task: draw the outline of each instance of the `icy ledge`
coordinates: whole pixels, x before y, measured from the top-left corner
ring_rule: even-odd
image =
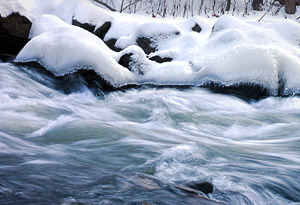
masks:
[[[218,19],[212,27],[207,26],[199,33],[187,29],[195,18],[190,20],[177,22],[169,21],[159,21],[147,20],[143,23],[139,21],[135,26],[134,19],[130,18],[130,31],[123,33],[114,32],[118,21],[125,23],[124,16],[120,17],[116,16],[112,25],[105,38],[112,36],[119,42],[127,42],[121,52],[115,52],[111,50],[96,36],[78,27],[72,26],[52,15],[44,15],[35,20],[30,33],[32,38],[15,59],[16,62],[22,62],[37,61],[55,75],[61,76],[75,72],[79,69],[92,69],[100,76],[115,88],[130,84],[173,85],[210,86],[216,88],[238,88],[246,85],[257,87],[266,90],[267,95],[292,95],[300,93],[300,51],[299,47],[300,37],[300,25],[293,21],[280,21],[263,23],[245,22],[230,16],[224,16]],[[141,32],[141,28],[144,36],[154,36],[156,48],[148,55],[137,45],[136,38]],[[147,58],[156,55],[173,58],[171,62],[157,63]],[[130,54],[129,70],[117,62],[126,54]],[[161,32],[166,32],[166,28],[171,28],[172,32],[177,34],[170,37],[152,29],[142,29],[144,27],[151,28],[152,24],[158,31],[161,26]],[[243,93],[248,91],[240,89]],[[169,26],[174,23],[174,27]]]

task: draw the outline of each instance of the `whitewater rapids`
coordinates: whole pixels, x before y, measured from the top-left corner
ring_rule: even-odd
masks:
[[[150,181],[151,177],[165,185],[182,184],[194,181],[211,181],[214,186],[214,192],[208,195],[210,199],[229,204],[296,204],[300,202],[300,138],[299,134],[300,120],[300,97],[281,98],[277,97],[270,97],[257,101],[247,102],[233,96],[216,94],[202,88],[182,89],[165,88],[161,89],[147,88],[108,93],[101,99],[96,97],[82,84],[79,89],[68,94],[58,91],[59,82],[27,67],[15,66],[8,63],[0,63],[0,202],[9,203],[57,203],[61,204],[84,203],[122,204],[145,201],[153,203],[168,204],[197,203],[198,198],[165,189]]]

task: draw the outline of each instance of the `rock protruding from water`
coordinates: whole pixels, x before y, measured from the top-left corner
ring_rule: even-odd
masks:
[[[270,96],[268,89],[259,84],[239,83],[234,84],[232,85],[226,86],[216,82],[208,82],[199,87],[203,87],[207,88],[216,93],[228,94],[233,95],[247,101],[254,99],[257,100]]]
[[[3,53],[16,55],[25,45],[28,41],[28,38],[30,30],[32,23],[27,17],[23,16],[18,13],[13,13],[6,17],[2,17],[0,14],[0,45],[1,45],[0,49],[0,53]]]
[[[189,182],[191,183],[187,183],[186,186],[196,190],[199,191],[204,192],[202,193],[208,194],[213,192],[213,184],[209,182]]]

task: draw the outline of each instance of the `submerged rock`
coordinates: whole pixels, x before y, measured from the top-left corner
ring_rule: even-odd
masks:
[[[220,202],[210,199],[205,195],[201,195],[198,191],[194,189],[184,185],[175,184],[173,185],[169,185],[168,189],[169,189],[173,192],[180,195],[185,195],[187,194],[192,196],[199,199],[199,204],[204,204],[211,205],[222,204],[224,203]]]

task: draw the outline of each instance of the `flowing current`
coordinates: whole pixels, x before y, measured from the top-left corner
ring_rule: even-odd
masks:
[[[79,89],[67,94],[57,89],[59,82],[31,69],[6,63],[0,63],[0,204],[22,204],[26,203],[47,204],[202,204],[200,197],[175,187],[184,184],[192,182],[210,181],[214,187],[213,192],[206,195],[210,200],[228,204],[300,204],[300,97],[283,98],[270,97],[257,101],[246,101],[230,95],[216,94],[202,88],[181,89],[169,88],[146,88],[112,92],[104,95],[104,99],[95,96],[82,84]]]

